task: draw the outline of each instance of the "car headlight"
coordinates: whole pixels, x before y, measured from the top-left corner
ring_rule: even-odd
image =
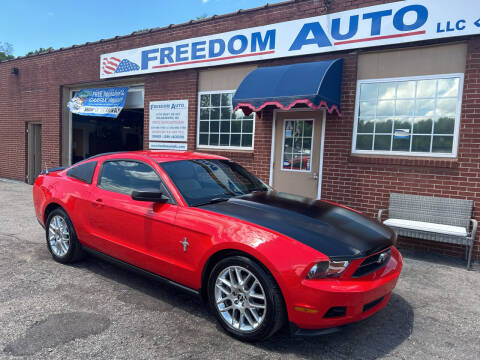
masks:
[[[337,277],[343,273],[350,263],[349,261],[345,260],[341,260],[339,261],[323,261],[319,262],[313,266],[310,270],[307,275],[307,279],[317,279]]]

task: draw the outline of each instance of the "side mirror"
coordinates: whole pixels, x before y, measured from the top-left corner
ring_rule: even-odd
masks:
[[[169,198],[164,195],[163,195],[161,191],[133,191],[131,195],[132,199],[138,201],[146,201],[151,202],[164,203],[168,202]]]

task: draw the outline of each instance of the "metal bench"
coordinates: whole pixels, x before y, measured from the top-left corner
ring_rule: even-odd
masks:
[[[383,222],[384,224],[389,226],[395,231],[397,235],[408,237],[462,245],[466,246],[467,269],[470,269],[472,253],[477,227],[477,221],[471,218],[473,210],[473,201],[469,200],[424,196],[406,194],[390,193],[389,208],[378,211],[378,221],[382,222],[382,216],[385,211],[388,211],[388,219]]]

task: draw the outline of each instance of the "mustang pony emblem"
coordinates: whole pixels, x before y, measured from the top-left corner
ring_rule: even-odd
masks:
[[[186,252],[187,250],[188,245],[189,247],[189,243],[186,237],[185,237],[183,241],[179,241],[181,242],[179,243],[183,245],[183,251]]]

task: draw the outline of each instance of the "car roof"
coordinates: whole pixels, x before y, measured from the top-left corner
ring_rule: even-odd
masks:
[[[204,159],[217,159],[228,160],[227,158],[220,156],[211,154],[192,151],[185,151],[163,150],[140,150],[142,151],[119,152],[100,154],[91,157],[85,160],[89,160],[95,158],[114,158],[131,157],[136,158],[144,156],[152,159],[157,162],[161,163],[166,162],[183,160]]]

